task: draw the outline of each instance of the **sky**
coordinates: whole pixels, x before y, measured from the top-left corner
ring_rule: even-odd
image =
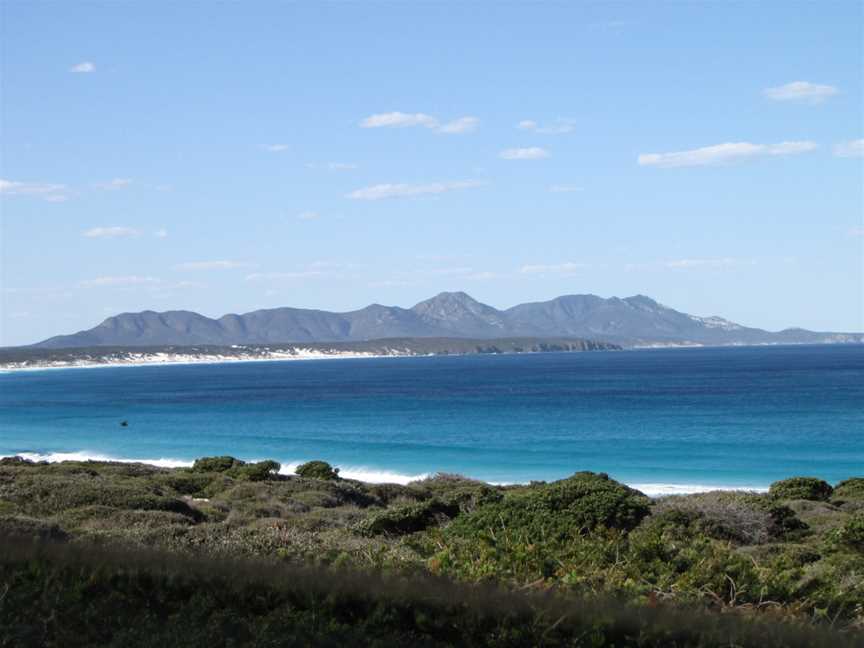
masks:
[[[441,291],[461,290],[497,308],[569,294],[646,295],[684,312],[775,330],[792,326],[835,331],[864,331],[864,5],[858,2],[803,3],[301,2],[186,3],[148,2],[6,2],[0,4],[0,345],[17,345],[88,328],[119,312],[184,309],[211,316],[284,306],[346,311],[377,303],[408,307]]]

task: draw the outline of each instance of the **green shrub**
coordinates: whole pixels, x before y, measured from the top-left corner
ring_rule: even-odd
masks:
[[[834,538],[838,543],[859,551],[864,552],[864,513],[857,513],[849,518],[841,528],[837,529],[834,533]]]
[[[648,498],[641,493],[612,480],[605,474],[582,472],[563,480],[535,486],[509,494],[501,501],[480,506],[472,513],[459,517],[452,526],[453,532],[464,535],[506,528],[519,529],[528,538],[561,538],[600,527],[628,530],[634,528],[650,511]]]
[[[864,478],[858,477],[854,477],[840,482],[834,487],[833,496],[832,498],[838,500],[859,500],[864,501]]]
[[[769,494],[776,499],[821,501],[826,501],[831,497],[833,490],[830,484],[821,479],[810,477],[794,477],[772,483],[769,489]]]
[[[339,468],[333,468],[328,462],[318,460],[313,460],[300,465],[295,469],[295,473],[300,476],[305,478],[323,480],[335,480],[339,479]]]
[[[246,463],[242,462],[226,471],[226,474],[237,479],[251,481],[263,481],[275,477],[281,468],[281,464],[271,460],[266,460],[261,462],[251,463]]]
[[[355,529],[359,534],[368,536],[383,535],[404,535],[424,530],[431,526],[440,524],[453,518],[459,514],[459,505],[452,503],[446,503],[436,499],[431,499],[417,503],[412,503],[386,510],[372,515],[361,522]]]
[[[213,457],[204,457],[196,460],[191,469],[194,472],[225,472],[237,465],[241,465],[246,463],[231,456],[215,456]]]

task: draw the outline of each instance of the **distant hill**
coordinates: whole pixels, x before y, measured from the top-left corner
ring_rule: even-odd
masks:
[[[674,310],[642,295],[606,299],[593,295],[567,295],[547,301],[521,304],[505,310],[499,310],[479,302],[463,292],[445,292],[408,308],[373,304],[362,309],[343,313],[289,307],[254,311],[246,314],[227,314],[215,320],[191,311],[125,313],[110,317],[94,328],[69,335],[52,337],[33,346],[47,348],[71,348],[100,346],[227,345],[338,342],[351,342],[390,338],[427,338],[431,337],[493,339],[516,337],[584,338],[629,346],[674,345],[722,345],[824,343],[864,343],[864,333],[816,332],[795,328],[774,332],[743,326],[717,316],[699,317]]]

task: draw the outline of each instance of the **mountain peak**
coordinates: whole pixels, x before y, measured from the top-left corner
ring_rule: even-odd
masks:
[[[373,304],[356,311],[338,313],[320,310],[285,307],[224,316],[215,320],[190,311],[122,313],[110,318],[92,329],[49,339],[35,346],[56,348],[60,347],[248,344],[351,341],[401,337],[452,337],[482,339],[513,337],[584,338],[640,346],[655,344],[734,344],[863,342],[864,334],[817,333],[796,329],[773,333],[743,326],[719,317],[699,317],[669,308],[644,295],[607,299],[591,294],[561,296],[548,301],[520,304],[502,311],[482,303],[462,291],[440,293],[408,309]]]

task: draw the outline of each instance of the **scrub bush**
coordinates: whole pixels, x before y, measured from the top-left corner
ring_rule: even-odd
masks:
[[[328,462],[317,460],[313,460],[300,465],[295,469],[295,473],[302,477],[311,479],[328,480],[335,480],[339,479],[339,468],[333,468]]]
[[[794,477],[772,483],[769,489],[769,494],[776,499],[821,501],[826,501],[831,497],[833,490],[830,484],[821,479],[810,477]]]

